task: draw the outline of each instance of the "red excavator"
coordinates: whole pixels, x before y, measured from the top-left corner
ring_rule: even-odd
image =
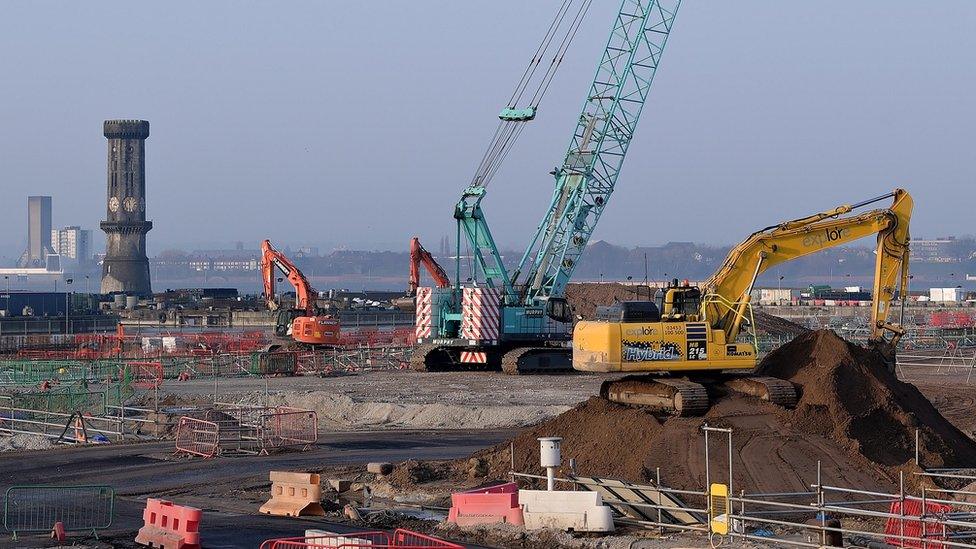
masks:
[[[442,288],[450,286],[450,280],[447,274],[428,251],[421,244],[418,237],[412,237],[410,244],[410,266],[407,296],[395,300],[394,305],[398,308],[404,310],[413,310],[415,306],[415,298],[420,282],[420,266],[423,265],[437,287]]]
[[[314,346],[339,345],[340,327],[338,319],[323,314],[316,305],[317,292],[310,284],[302,272],[285,256],[274,248],[268,239],[262,243],[262,256],[261,267],[264,289],[264,296],[269,309],[276,312],[275,319],[275,335],[279,337],[290,337],[297,343]],[[275,300],[275,267],[283,274],[295,289],[296,294],[295,307],[290,309],[282,309],[280,304]]]

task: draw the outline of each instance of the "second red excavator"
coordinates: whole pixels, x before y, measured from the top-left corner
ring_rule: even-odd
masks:
[[[316,304],[317,293],[300,270],[285,256],[274,248],[268,239],[262,242],[262,254],[261,267],[264,289],[264,296],[269,309],[276,312],[275,321],[275,335],[279,337],[290,337],[297,343],[315,346],[340,344],[340,325],[338,319],[323,314]],[[275,297],[275,267],[279,270],[295,289],[296,294],[295,307],[290,309],[282,309]]]
[[[437,263],[432,254],[421,245],[418,237],[412,237],[410,243],[410,265],[407,296],[393,300],[396,307],[403,310],[414,310],[417,290],[420,285],[420,267],[422,264],[433,280],[436,287],[441,288],[449,287],[451,282],[449,277],[442,267]]]

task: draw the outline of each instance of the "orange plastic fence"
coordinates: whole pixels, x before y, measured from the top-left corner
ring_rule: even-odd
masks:
[[[947,546],[939,541],[946,541],[948,533],[944,524],[937,523],[935,519],[944,516],[952,511],[951,505],[928,502],[925,503],[925,520],[922,519],[922,502],[918,499],[906,499],[903,506],[901,501],[893,501],[890,508],[890,514],[904,514],[906,518],[892,517],[887,520],[885,528],[886,543],[899,547],[918,549],[943,549]],[[902,536],[918,539],[902,539]]]

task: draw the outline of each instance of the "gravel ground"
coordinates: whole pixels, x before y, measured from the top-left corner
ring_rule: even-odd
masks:
[[[444,429],[501,428],[527,426],[555,416],[597,393],[604,377],[587,374],[551,376],[511,376],[499,373],[474,372],[423,373],[400,370],[368,372],[354,375],[332,377],[232,378],[219,379],[216,388],[219,401],[255,405],[287,405],[317,411],[321,425],[332,430],[352,430],[372,428]],[[198,379],[183,382],[167,381],[160,391],[160,402],[164,404],[204,404],[213,401],[214,385],[212,380]],[[152,395],[146,395],[147,404],[151,404]]]

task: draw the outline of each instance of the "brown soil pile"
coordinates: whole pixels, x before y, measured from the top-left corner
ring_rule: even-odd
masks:
[[[626,301],[647,300],[649,291],[652,298],[654,290],[644,286],[628,285],[616,283],[574,283],[566,286],[566,297],[572,307],[574,314],[579,315],[588,320],[594,319],[597,307],[610,305],[620,301]]]
[[[564,461],[567,465],[570,458],[576,459],[576,469],[589,475],[622,478],[642,478],[646,448],[642,447],[641,441],[650,439],[661,429],[661,423],[657,418],[644,410],[619,405],[598,397],[592,397],[574,408],[556,417],[523,431],[513,439],[515,456],[515,471],[539,473],[539,443],[537,439],[541,437],[558,436],[563,438],[562,444]],[[503,443],[496,447],[476,453],[472,457],[485,459],[492,474],[507,474],[511,469],[511,443]],[[637,443],[636,451],[628,451]]]
[[[915,430],[919,431],[922,463],[927,467],[976,466],[976,443],[949,422],[915,386],[898,380],[873,351],[847,342],[828,329],[811,332],[772,352],[764,359],[758,371],[762,374],[789,380],[797,386],[802,396],[792,415],[797,427],[804,431],[824,435],[879,464],[893,466],[906,464],[914,458]]]
[[[757,332],[777,336],[798,336],[811,331],[806,327],[783,318],[757,310],[754,313],[755,327]]]
[[[685,489],[701,489],[705,483],[704,439],[699,428],[704,424],[733,428],[734,488],[750,491],[802,491],[815,481],[817,464],[820,460],[825,484],[896,491],[899,470],[912,468],[915,428],[920,429],[923,463],[927,466],[976,466],[976,444],[948,422],[914,387],[896,379],[874,353],[846,342],[830,330],[806,333],[768,356],[759,367],[764,374],[791,380],[802,393],[796,410],[788,410],[751,397],[733,394],[720,398],[703,418],[657,418],[648,411],[622,406],[594,397],[561,415],[526,430],[513,439],[516,471],[540,473],[538,436],[562,436],[564,465],[574,458],[579,474],[644,481],[653,479],[659,466],[663,484]],[[511,468],[510,444],[504,443],[473,455],[486,462],[489,476],[502,479]],[[728,474],[728,451],[724,437],[716,433],[711,440],[711,472],[713,481]]]

